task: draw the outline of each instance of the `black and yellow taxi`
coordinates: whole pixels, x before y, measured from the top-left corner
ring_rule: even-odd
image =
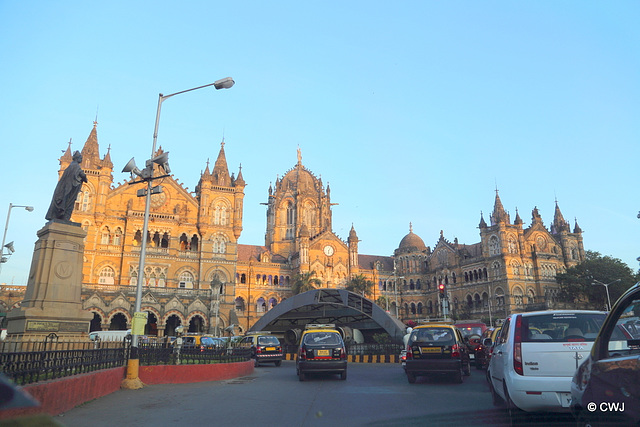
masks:
[[[237,343],[235,347],[238,348],[250,349],[252,358],[256,367],[264,363],[273,363],[277,366],[280,366],[284,357],[281,343],[278,338],[267,331],[258,331],[254,332],[249,332]]]
[[[296,371],[300,381],[304,381],[309,373],[316,373],[339,374],[342,380],[346,380],[347,376],[347,358],[346,349],[341,335],[334,324],[307,324],[300,338],[296,362]]]
[[[470,376],[470,363],[469,350],[465,343],[460,330],[450,323],[444,322],[435,322],[419,325],[413,329],[407,343],[405,372],[409,383],[415,383],[418,376],[450,375],[458,383],[463,382],[463,376]]]

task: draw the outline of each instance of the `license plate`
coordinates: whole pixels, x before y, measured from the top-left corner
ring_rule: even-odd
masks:
[[[330,356],[330,350],[317,350],[317,356]]]
[[[442,352],[442,348],[440,347],[421,347],[421,353],[428,353],[433,354],[431,353],[439,354]]]
[[[264,350],[269,351],[274,351],[277,349],[274,347],[266,347],[266,349]]]
[[[562,406],[562,407],[566,408],[570,407],[571,401],[572,400],[571,393],[559,393]]]

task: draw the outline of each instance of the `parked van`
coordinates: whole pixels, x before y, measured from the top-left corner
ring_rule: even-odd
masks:
[[[599,311],[561,310],[551,310],[513,314],[505,320],[500,336],[495,344],[488,369],[488,377],[494,405],[506,404],[511,419],[517,416],[519,410],[530,412],[536,411],[569,412],[571,397],[571,380],[578,367],[585,361],[593,345],[595,339],[606,317],[606,313]]]
[[[116,330],[98,331],[94,331],[89,333],[89,339],[92,341],[100,340],[101,341],[123,341],[126,337],[131,335],[131,329],[126,330]]]

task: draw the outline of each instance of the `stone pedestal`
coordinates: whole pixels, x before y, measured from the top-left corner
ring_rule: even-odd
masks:
[[[37,234],[39,238],[35,245],[26,292],[21,306],[9,312],[7,318],[7,333],[12,334],[40,335],[54,332],[59,335],[77,335],[88,332],[93,315],[82,309],[81,293],[84,244],[86,233],[77,223],[54,220],[46,224]]]

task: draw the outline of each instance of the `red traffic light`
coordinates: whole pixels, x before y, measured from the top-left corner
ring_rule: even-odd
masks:
[[[439,288],[440,293],[444,293],[445,289],[445,285],[441,283],[441,284],[438,285],[438,290]]]

